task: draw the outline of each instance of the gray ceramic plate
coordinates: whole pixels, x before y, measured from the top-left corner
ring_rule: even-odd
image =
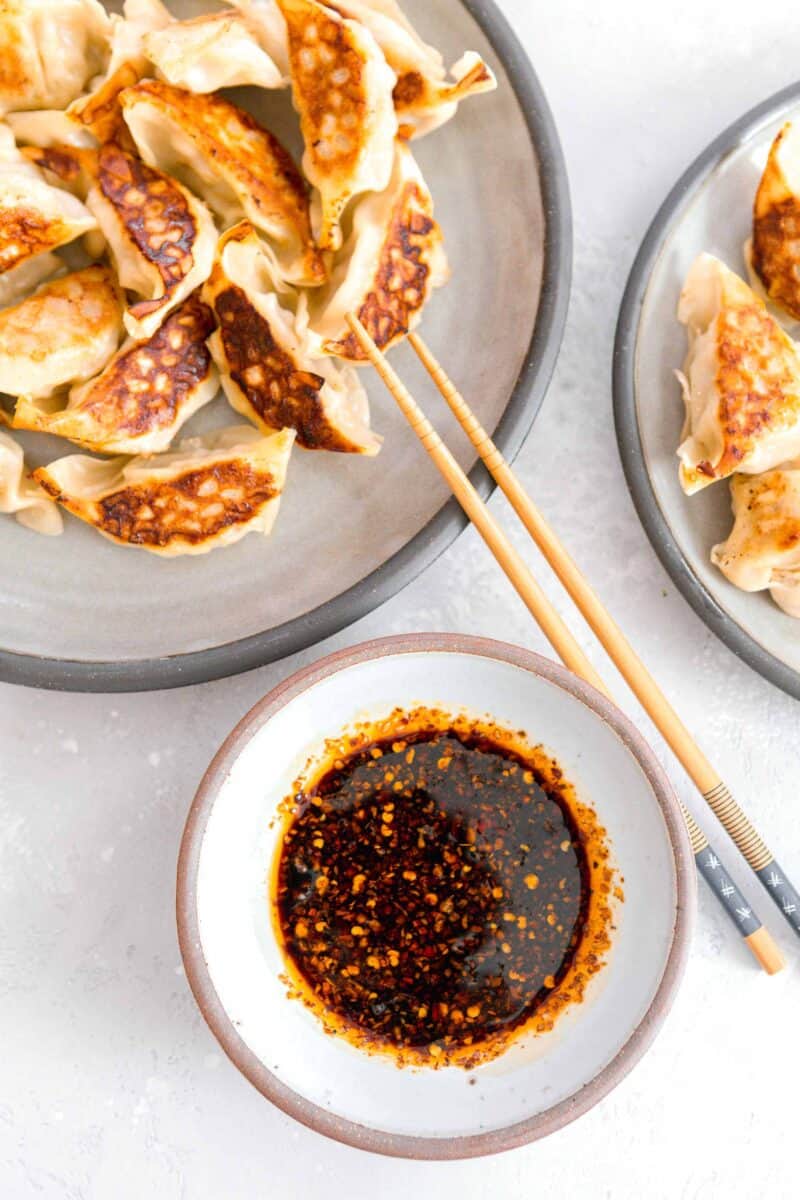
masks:
[[[717,138],[679,180],[654,219],[633,266],[620,311],[614,360],[614,402],[618,442],[627,480],[640,517],[654,547],[674,581],[707,625],[754,669],[792,695],[800,699],[800,623],[779,610],[765,594],[748,594],[734,588],[709,561],[710,547],[727,536],[732,522],[728,487],[721,483],[689,498],[679,488],[676,452],[683,418],[683,406],[673,369],[681,365],[686,353],[685,331],[676,321],[675,310],[683,278],[698,252],[710,251],[746,278],[741,248],[749,232],[753,197],[771,142],[782,123],[789,118],[800,119],[800,85],[791,86],[751,111]]]
[[[113,545],[71,518],[61,540],[37,538],[9,519],[0,525],[1,679],[41,686],[96,691],[151,689],[194,683],[235,673],[290,654],[335,632],[386,600],[434,560],[465,526],[463,516],[387,394],[369,378],[373,425],[386,439],[377,460],[295,452],[279,520],[269,541],[250,536],[236,546],[204,557],[166,561]],[[507,455],[516,454],[540,405],[554,365],[567,307],[571,258],[568,186],[558,139],[543,93],[523,50],[491,0],[448,0],[437,5],[409,0],[406,11],[422,33],[452,61],[467,47],[482,53],[498,74],[498,91],[465,105],[455,121],[414,147],[433,192],[453,271],[453,281],[433,299],[424,330]],[[241,99],[298,150],[287,94],[248,93]],[[29,435],[25,440],[31,461],[37,464],[65,453],[65,443]],[[423,374],[409,348],[398,349],[394,362],[412,387],[423,393]],[[189,432],[233,420],[222,401],[195,419]],[[445,427],[463,466],[476,461],[448,421]],[[208,3],[174,4],[178,16],[214,7]],[[473,476],[485,496],[490,490],[485,472]],[[427,386],[431,413],[443,415]]]

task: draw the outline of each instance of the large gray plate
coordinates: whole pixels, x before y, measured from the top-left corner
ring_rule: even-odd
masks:
[[[381,604],[434,560],[465,526],[464,517],[389,398],[368,374],[374,425],[386,438],[378,459],[295,452],[276,530],[268,541],[252,535],[234,547],[202,557],[168,561],[113,545],[71,518],[62,539],[37,538],[9,519],[0,525],[0,598],[3,614],[0,678],[44,687],[101,691],[152,689],[194,683],[243,671],[299,650],[331,634]],[[465,105],[453,123],[414,146],[435,198],[453,270],[451,285],[434,297],[424,330],[507,455],[514,457],[539,408],[557,356],[568,299],[571,253],[568,187],[558,138],[540,84],[510,28],[491,0],[452,0],[432,6],[421,0],[408,0],[408,15],[451,61],[468,47],[483,54],[498,73],[499,90]],[[250,92],[242,99],[298,150],[288,96]],[[65,443],[31,434],[25,438],[29,459],[38,464],[65,452]],[[394,361],[413,388],[432,396],[411,350],[403,346]],[[238,419],[220,401],[194,421],[189,432]],[[464,467],[476,461],[450,422],[445,426]],[[174,4],[178,15],[195,14],[211,4]],[[482,469],[472,476],[485,496],[491,489]]]
[[[786,118],[800,119],[800,85],[792,85],[758,106],[720,135],[677,182],[654,219],[632,268],[619,316],[614,359],[614,400],[618,442],[627,480],[641,520],[654,547],[674,581],[707,625],[756,671],[792,695],[800,699],[800,622],[784,614],[765,593],[747,594],[732,586],[709,560],[710,547],[727,536],[732,523],[728,486],[720,483],[688,498],[679,488],[676,452],[684,411],[673,369],[682,363],[686,350],[685,330],[676,322],[675,311],[682,281],[695,256],[703,250],[715,254],[743,276],[742,246],[749,233],[753,197],[773,137]],[[797,338],[797,327],[788,330]]]

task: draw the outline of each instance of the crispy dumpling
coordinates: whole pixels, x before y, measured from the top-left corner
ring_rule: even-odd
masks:
[[[201,202],[179,183],[111,143],[101,149],[98,162],[98,182],[88,195],[87,203],[108,242],[121,285],[143,298],[128,307],[124,317],[125,327],[131,336],[140,340],[150,337],[169,313],[206,279],[213,263],[217,235],[212,216]]]
[[[745,256],[756,286],[773,302],[796,320],[800,320],[800,126],[794,128],[790,122],[784,125],[773,142],[754,202],[752,236],[745,248]]]
[[[397,77],[393,97],[402,136],[410,138],[421,136],[439,127],[453,117],[461,100],[497,88],[496,80],[491,70],[475,52],[467,52],[450,69],[449,78],[440,53],[420,38],[395,0],[332,0],[329,6],[345,16],[360,21],[372,33]]]
[[[0,432],[0,514],[14,514],[20,523],[38,532],[49,535],[59,535],[63,528],[63,519],[55,504],[39,486],[27,476],[22,447],[8,434]]]
[[[387,186],[392,170],[394,142],[398,127],[392,97],[396,78],[371,33],[365,27],[312,0],[278,0],[287,24],[294,105],[298,111],[305,145],[303,168],[316,193],[312,205],[312,222],[318,245],[324,250],[338,250],[342,240],[340,222],[350,199],[366,191],[381,191]]]
[[[252,85],[268,89],[283,88],[289,81],[257,39],[257,27],[252,29],[246,16],[229,10],[203,15],[190,20],[171,22],[168,26],[144,36],[143,45],[146,56],[168,83],[199,93],[206,93],[225,87]]]
[[[0,391],[13,396],[45,396],[70,383],[90,378],[102,369],[117,347],[122,327],[122,297],[111,272],[106,267],[92,266],[46,283],[21,303],[0,312]]]
[[[55,144],[44,147],[32,146],[23,147],[22,152],[27,161],[36,166],[50,185],[69,191],[83,202],[97,179],[98,169],[98,153],[95,149]],[[96,223],[92,217],[92,228],[96,230]]]
[[[730,481],[734,524],[726,541],[713,547],[711,559],[734,585],[749,593],[768,589],[774,601],[791,616],[800,618],[800,459],[757,476],[734,475]]]
[[[58,401],[19,398],[14,416],[14,427],[38,430],[68,438],[86,449],[106,453],[129,454],[150,454],[164,451],[189,418],[217,395],[219,382],[206,341],[215,326],[212,312],[195,294],[172,312],[148,341],[126,341],[97,378],[72,387],[66,408]]]
[[[214,548],[232,544],[253,530],[268,535],[276,517],[294,436],[290,429],[264,436],[251,426],[235,426],[184,441],[174,450],[158,456],[100,460],[80,455],[68,456],[32,472],[45,491],[69,511],[120,545],[138,547],[166,557],[205,553]]]
[[[433,201],[415,160],[404,142],[397,143],[394,173],[385,192],[363,197],[355,207],[351,232],[334,265],[328,286],[308,296],[310,326],[322,339],[326,352],[362,363],[366,358],[345,320],[347,313],[355,312],[379,347],[384,350],[403,338],[417,324],[432,290],[446,282],[449,274],[439,226],[433,218]]]
[[[282,277],[293,285],[316,286],[324,281],[326,271],[312,240],[308,204],[308,189],[292,159],[276,139],[248,114],[218,95],[198,96],[159,81],[145,81],[121,95],[125,118],[144,161],[179,179],[198,194],[203,196],[226,227],[246,216],[267,239]]]
[[[368,398],[354,371],[325,357],[315,336],[300,328],[285,296],[277,295],[269,266],[253,227],[244,221],[221,237],[217,262],[204,291],[204,299],[214,307],[218,328],[208,342],[221,374],[223,387],[231,405],[265,431],[288,426],[296,431],[298,445],[307,448],[369,454],[377,454],[382,440],[369,429]]]
[[[763,301],[737,276],[712,255],[703,254],[693,263],[681,292],[677,318],[688,328],[689,348],[683,371],[678,372],[687,412],[679,450],[681,487],[689,495],[737,471],[755,475],[800,454],[800,355],[795,345],[766,310]]]
[[[78,96],[90,80],[105,68],[110,30],[109,18],[99,0],[3,0],[0,4],[0,114],[17,110],[49,108],[62,109]]]

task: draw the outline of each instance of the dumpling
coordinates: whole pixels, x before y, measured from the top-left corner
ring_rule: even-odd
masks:
[[[745,247],[745,256],[754,278],[766,296],[796,320],[800,320],[800,125],[796,128],[789,122],[784,125],[773,142],[754,202],[752,237]]]
[[[204,205],[182,185],[111,143],[101,149],[98,162],[98,181],[86,200],[109,244],[121,286],[143,298],[127,308],[123,321],[130,336],[140,340],[149,338],[168,314],[208,277],[213,261],[217,238],[213,218]]]
[[[42,283],[58,274],[66,272],[66,265],[60,257],[53,253],[40,253],[34,257],[26,259],[17,266],[0,274],[0,310],[18,303],[27,297]],[[0,391],[2,391],[2,380],[0,380]]]
[[[466,52],[450,70],[449,79],[440,53],[420,38],[395,0],[334,0],[329,6],[345,16],[361,22],[372,33],[397,77],[393,95],[401,135],[408,138],[419,137],[439,127],[453,117],[461,100],[497,88],[496,80],[491,70],[475,52]]]
[[[177,432],[194,413],[214,398],[220,385],[206,342],[215,325],[211,311],[196,294],[172,312],[147,342],[126,342],[97,377],[72,388],[65,409],[59,401],[38,401],[20,396],[14,416],[14,427],[41,431],[65,437],[92,451],[123,454],[153,454],[167,449]]]
[[[96,139],[66,112],[47,110],[9,113],[5,119],[19,145],[39,147],[65,146],[89,148],[96,147]]]
[[[147,81],[123,93],[121,98],[126,121],[144,161],[176,177],[204,198],[226,227],[246,216],[267,239],[282,277],[293,285],[316,286],[324,281],[325,269],[311,236],[307,187],[294,163],[280,143],[248,114],[218,95],[198,96],[161,82]]]
[[[38,168],[48,183],[71,193],[83,202],[97,179],[98,171],[98,153],[95,149],[55,144],[43,147],[29,146],[22,147],[22,153],[26,160]],[[96,230],[96,223],[92,217],[92,228]]]
[[[92,93],[75,101],[68,110],[68,117],[93,136],[98,146],[113,142],[125,150],[133,150],[134,146],[124,121],[120,101],[121,94],[140,80],[147,64],[142,60],[124,63],[104,80]]]
[[[138,547],[163,556],[203,553],[238,541],[249,532],[270,533],[277,514],[294,436],[289,429],[265,437],[250,426],[237,426],[183,441],[174,451],[153,457],[119,458],[105,461],[78,455],[65,457],[32,473],[47,493],[76,516],[119,545]]]
[[[199,93],[207,93],[223,87],[250,85],[271,89],[287,86],[288,79],[258,41],[245,16],[237,12],[224,11],[197,17],[191,20],[173,22],[164,28],[146,35],[143,40],[144,53],[168,83]]]
[[[27,478],[22,447],[10,435],[0,432],[0,514],[14,514],[20,523],[38,532],[49,535],[59,535],[63,529],[63,520],[57,507],[38,484]]]
[[[92,266],[43,284],[33,295],[14,306],[0,312],[0,391],[12,396],[45,396],[73,381],[89,379],[100,371],[117,348],[122,326],[122,297],[111,272],[106,267]]]
[[[305,145],[303,166],[306,177],[317,191],[312,208],[312,221],[318,245],[324,250],[338,250],[342,240],[340,221],[350,200],[364,191],[381,191],[387,186],[392,170],[394,142],[398,126],[391,95],[397,79],[371,33],[365,27],[312,0],[278,0],[287,24],[294,105],[298,111]]]
[[[433,217],[433,200],[408,146],[398,141],[393,174],[386,192],[363,197],[356,205],[350,235],[334,265],[329,285],[309,296],[310,326],[322,339],[326,352],[358,362],[365,361],[364,353],[345,320],[347,313],[355,312],[379,347],[386,349],[404,337],[417,324],[432,290],[446,282],[449,275],[440,229]]]
[[[91,79],[104,69],[108,56],[109,18],[99,0],[3,0],[0,4],[0,115],[9,111],[46,108],[62,109],[80,94]]]
[[[285,20],[276,0],[230,0],[231,5],[240,11],[247,19],[249,27],[254,31],[261,45],[283,74],[288,80],[289,66],[287,29]]]
[[[110,18],[112,28],[111,37],[111,55],[107,70],[107,77],[112,76],[124,63],[139,66],[141,76],[149,66],[144,47],[144,41],[147,35],[165,28],[174,20],[170,11],[160,0],[124,0],[122,17],[113,13]]]
[[[758,476],[736,475],[730,480],[734,525],[726,541],[713,547],[711,559],[734,585],[748,592],[768,590],[775,602],[791,616],[800,618],[800,459]]]
[[[204,299],[214,307],[218,328],[208,342],[221,374],[223,387],[232,406],[266,431],[288,426],[296,431],[298,444],[304,448],[376,454],[382,440],[369,429],[368,397],[352,369],[340,367],[322,353],[317,338],[298,326],[294,312],[283,304],[275,290],[269,266],[253,227],[244,221],[221,238],[218,259],[204,290]]]
[[[681,486],[688,495],[738,471],[753,475],[772,468],[800,453],[800,354],[792,341],[767,312],[763,301],[737,276],[712,255],[702,254],[690,269],[679,301],[678,318],[688,329],[689,349],[683,372],[678,372],[686,407],[686,419],[679,448]]]

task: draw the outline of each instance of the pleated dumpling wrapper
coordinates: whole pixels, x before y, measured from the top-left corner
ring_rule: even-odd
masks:
[[[745,247],[745,255],[755,286],[771,301],[795,320],[800,320],[800,127],[787,122],[773,141],[754,202],[752,235]]]
[[[800,454],[800,355],[794,343],[768,313],[762,300],[717,258],[704,253],[693,263],[681,292],[677,318],[688,328],[689,348],[683,371],[678,373],[687,411],[679,453],[681,487],[689,495],[738,471],[756,475]]]
[[[63,527],[63,519],[57,507],[37,483],[28,478],[22,448],[12,437],[0,430],[0,514],[13,514],[20,523],[33,530],[50,536],[61,534]]]
[[[326,351],[360,364],[367,359],[345,319],[348,312],[355,312],[377,345],[384,350],[400,340],[417,325],[433,289],[443,285],[450,276],[441,231],[433,216],[433,200],[407,144],[397,141],[394,169],[386,191],[365,196],[356,205],[348,238],[335,261],[327,287],[308,294],[310,326],[321,338]]]
[[[733,584],[747,592],[769,590],[774,601],[791,616],[800,618],[800,459],[756,476],[736,475],[730,480],[734,525],[726,541],[713,547],[711,559]]]
[[[249,114],[218,95],[198,96],[160,81],[146,81],[122,93],[121,100],[127,124],[144,161],[176,178],[204,198],[226,228],[246,216],[266,239],[281,277],[294,285],[317,286],[325,280],[325,268],[311,236],[307,185],[291,158],[278,141]]]
[[[99,0],[3,0],[0,4],[0,115],[10,111],[36,109],[62,109],[78,96],[92,78],[105,69],[109,51],[110,24],[108,15]]]
[[[231,5],[242,13],[247,19],[249,27],[256,31],[259,42],[288,80],[289,65],[286,22],[280,10],[277,0],[230,0]]]
[[[169,316],[147,341],[126,341],[98,377],[72,388],[65,408],[60,398],[38,400],[20,396],[14,415],[13,427],[36,430],[65,437],[92,451],[121,454],[152,454],[164,451],[191,416],[216,396],[220,384],[206,342],[214,327],[214,316],[196,292]]]
[[[197,93],[208,93],[224,87],[251,85],[269,89],[283,88],[288,85],[288,78],[258,39],[258,25],[250,22],[246,14],[228,11],[202,15],[186,21],[174,21],[157,31],[149,33],[143,39],[143,51],[157,69],[161,77],[169,83]]]
[[[295,429],[299,447],[375,455],[382,441],[369,427],[369,409],[366,393],[353,369],[340,366],[324,354],[318,339],[298,322],[289,291],[277,294],[269,265],[256,232],[248,222],[241,222],[220,239],[217,261],[203,296],[214,309],[218,328],[208,342],[221,374],[223,387],[231,405],[265,431],[283,427]]]
[[[341,17],[336,11],[312,0],[278,0],[287,24],[294,105],[298,111],[305,145],[303,164],[305,175],[316,191],[312,203],[312,224],[318,245],[324,250],[337,250],[342,242],[341,221],[350,199],[366,191],[381,191],[386,187],[392,170],[394,142],[398,128],[392,96],[396,78],[372,34],[358,22]]]
[[[49,495],[74,515],[117,544],[143,549],[164,557],[199,554],[237,542],[249,532],[270,533],[277,514],[294,436],[290,429],[264,436],[251,426],[228,427],[203,437],[185,439],[176,449],[161,455],[101,460],[81,455],[68,456],[36,470],[33,475]]]
[[[101,266],[92,266],[43,284],[32,296],[0,312],[0,390],[12,396],[48,396],[57,389],[80,380],[85,380],[100,372],[117,348],[122,330],[123,298],[111,271]]]
[[[101,149],[98,161],[98,181],[87,197],[87,203],[109,245],[121,286],[142,297],[127,309],[124,316],[125,326],[131,337],[141,340],[151,336],[169,313],[207,278],[213,261],[217,238],[215,222],[205,205],[176,181],[110,142]]]
[[[470,96],[494,90],[498,86],[494,74],[477,53],[468,51],[446,72],[441,53],[421,39],[395,0],[335,0],[329,5],[342,15],[359,21],[372,33],[397,77],[393,95],[401,135],[408,138],[420,137],[440,127],[454,116],[460,102]]]

